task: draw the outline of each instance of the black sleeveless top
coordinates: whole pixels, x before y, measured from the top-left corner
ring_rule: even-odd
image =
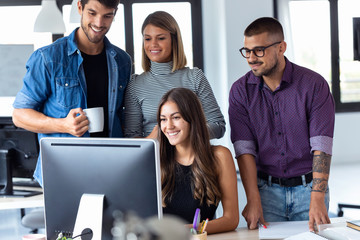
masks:
[[[187,222],[192,224],[196,208],[200,208],[201,221],[207,219],[208,217],[210,221],[214,217],[217,206],[213,205],[208,206],[203,200],[203,206],[200,206],[200,201],[193,198],[193,187],[191,183],[192,174],[191,171],[191,166],[185,166],[177,163],[175,183],[175,187],[171,202],[167,201],[166,206],[163,210],[163,214],[171,214],[179,216]]]

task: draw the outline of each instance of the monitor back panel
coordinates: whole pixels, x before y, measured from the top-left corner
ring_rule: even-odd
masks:
[[[48,239],[56,239],[57,232],[72,232],[74,226],[80,199],[83,193],[105,194],[103,221],[103,239],[112,239],[110,232],[113,222],[112,214],[114,210],[119,210],[124,212],[135,211],[138,216],[145,218],[156,215],[162,217],[160,173],[157,145],[157,141],[141,139],[112,139],[90,138],[43,138],[40,143],[42,160],[46,224],[46,228]]]

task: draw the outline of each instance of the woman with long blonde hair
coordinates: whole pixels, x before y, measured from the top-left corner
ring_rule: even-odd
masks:
[[[225,132],[225,121],[214,95],[210,85],[202,70],[196,67],[192,68],[186,67],[186,58],[181,35],[179,27],[176,21],[169,13],[162,11],[157,11],[148,15],[143,24],[141,30],[143,35],[142,58],[142,66],[144,71],[141,75],[134,74],[127,87],[125,97],[125,110],[124,133],[125,137],[143,137],[156,138],[157,134],[156,113],[158,104],[161,98],[168,90],[178,87],[190,88],[199,98],[203,106],[211,138],[221,138]]]

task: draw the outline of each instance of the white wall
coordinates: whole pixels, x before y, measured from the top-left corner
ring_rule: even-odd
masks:
[[[222,139],[213,141],[213,144],[221,144],[226,146],[233,151],[232,145],[230,139],[230,128],[228,118],[228,95],[232,84],[243,75],[250,70],[245,59],[241,55],[239,50],[243,45],[243,32],[248,24],[257,18],[263,16],[273,16],[273,8],[272,1],[266,0],[254,0],[250,1],[242,0],[202,0],[203,15],[204,69],[206,75],[212,87],[226,121],[226,131],[225,135]]]
[[[335,128],[333,148],[332,167],[336,167],[336,165],[350,164],[359,163],[360,161],[360,112],[353,113],[337,113],[335,117]]]
[[[213,144],[219,144],[227,146],[233,153],[233,148],[230,139],[230,128],[228,118],[228,94],[232,84],[243,75],[250,70],[245,59],[243,58],[238,50],[243,46],[243,32],[248,24],[257,18],[263,16],[272,16],[273,8],[272,1],[266,0],[254,0],[250,1],[242,0],[202,0],[203,14],[204,57],[204,71],[212,87],[226,121],[226,132],[224,137],[219,140],[212,141]],[[240,215],[246,203],[246,197],[243,187],[239,181],[238,185],[239,199],[240,221],[239,226],[246,226],[245,219]],[[218,217],[222,215],[222,209],[220,206],[217,212]]]

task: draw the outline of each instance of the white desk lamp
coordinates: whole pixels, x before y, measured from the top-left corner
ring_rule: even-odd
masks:
[[[54,34],[62,34],[66,31],[64,22],[62,14],[56,4],[56,0],[42,0],[42,8],[39,14],[36,19],[34,27],[34,31],[37,32],[50,32]]]

